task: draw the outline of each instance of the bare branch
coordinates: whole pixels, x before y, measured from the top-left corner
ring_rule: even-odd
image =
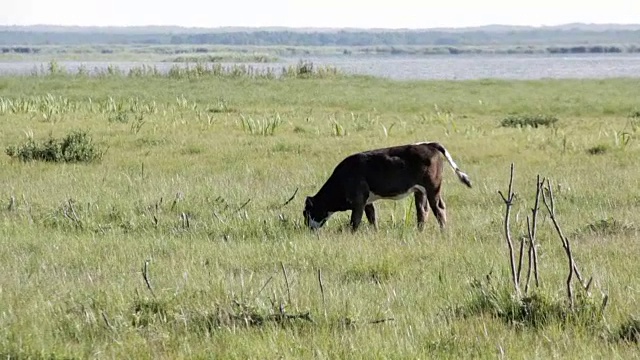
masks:
[[[249,199],[244,203],[239,207],[239,208],[235,210],[235,214],[236,213],[240,211],[250,203],[251,199]]]
[[[311,317],[309,312],[304,312],[306,313],[294,314],[286,314],[282,313],[278,314],[273,314],[269,316],[266,320],[269,320],[280,321],[298,319],[305,320],[309,322],[314,323],[313,319]]]
[[[529,237],[528,246],[528,260],[527,275],[525,285],[524,293],[527,294],[528,292],[530,282],[533,259],[533,242],[531,241],[532,237],[531,224],[529,216],[528,215],[526,219],[527,223],[527,233]]]
[[[571,282],[573,275],[573,269],[572,265],[573,261],[571,253],[567,249],[567,255],[569,259],[569,273],[566,282],[567,289],[567,293],[569,300],[570,306],[572,309],[574,304],[573,297],[573,292]]]
[[[259,291],[256,296],[257,297],[259,296],[264,289],[270,282],[273,278],[273,274],[264,284]]]
[[[226,224],[226,223],[214,210],[213,212],[213,216],[219,221],[224,224]]]
[[[529,243],[528,251],[528,265],[526,282],[525,287],[525,291],[524,289],[525,294],[527,294],[529,289],[530,279],[531,274],[532,264],[535,260],[533,254],[533,249],[531,245],[531,243]]]
[[[569,274],[567,280],[567,292],[570,301],[570,305],[573,306],[573,293],[571,285],[571,281],[574,273],[582,286],[584,290],[588,291],[591,281],[589,281],[589,284],[585,284],[574,260],[570,242],[563,233],[556,218],[553,193],[551,182],[547,178],[547,187],[548,199],[543,190],[543,201],[548,211],[553,224],[562,242],[563,247],[567,256],[569,264]]]
[[[530,279],[530,274],[532,266],[534,274],[536,286],[540,286],[538,270],[538,262],[536,240],[537,220],[540,203],[540,196],[543,188],[544,178],[540,181],[540,175],[537,175],[536,180],[536,189],[534,207],[531,209],[532,213],[531,218],[527,216],[527,231],[529,239],[529,267],[527,273],[527,277],[525,289],[526,294],[528,291]]]
[[[156,297],[152,288],[149,278],[148,265],[150,261],[149,259],[145,260],[144,265],[142,271],[142,275],[146,285],[148,289],[151,293],[153,297]]]
[[[522,265],[523,253],[525,241],[525,240],[529,240],[525,237],[521,237],[520,240],[520,244],[519,253],[518,257],[519,257],[518,261],[517,270],[517,278],[519,284],[520,282],[520,278]]]
[[[7,208],[8,211],[11,211],[15,209],[16,205],[16,201],[15,196],[12,195],[10,198],[8,207]]]
[[[287,273],[285,267],[283,263],[281,261],[281,267],[284,277],[287,291],[288,299],[288,303],[291,304],[291,298],[289,284]]]
[[[605,312],[604,311],[608,303],[608,294],[605,294],[603,298],[603,301],[601,307],[601,312]]]
[[[539,287],[538,262],[536,243],[537,217],[540,205],[540,196],[543,186],[545,179],[540,180],[540,175],[537,175],[536,182],[536,190],[535,201],[534,206],[532,210],[532,223],[531,228],[529,233],[530,245],[532,250],[533,258],[534,275],[537,287]]]
[[[101,313],[103,320],[108,328],[111,330],[114,330],[114,328],[111,324],[105,312],[103,311],[101,311]]]
[[[299,189],[297,188],[296,188],[292,196],[282,205],[281,204],[281,208],[287,205],[292,201],[293,201],[296,196]]]
[[[498,191],[504,202],[506,207],[504,223],[504,232],[509,252],[509,257],[511,269],[512,279],[517,294],[520,295],[520,292],[513,250],[513,243],[511,238],[509,220],[510,222],[510,213],[513,202],[515,195],[512,190],[513,188],[514,166],[515,164],[511,163],[510,170],[510,177],[507,197],[504,196],[501,191]]]
[[[591,290],[590,289],[592,283],[593,277],[590,277],[590,278],[587,283],[584,287],[587,293]]]
[[[321,270],[318,268],[317,272],[318,280],[322,298],[322,300],[324,311],[325,319],[327,315],[325,296],[324,287],[324,285],[323,284]]]
[[[545,205],[549,211],[550,217],[555,228],[565,248],[565,250],[571,253],[571,246],[569,241],[562,231],[557,220],[554,204],[554,200],[552,187],[550,182],[547,178],[547,191],[549,195],[550,208],[547,204],[545,200],[545,195],[543,191],[543,202],[545,202]],[[584,289],[588,291],[589,287],[584,281],[582,276],[576,264],[572,258],[572,267],[575,274],[580,283]]]

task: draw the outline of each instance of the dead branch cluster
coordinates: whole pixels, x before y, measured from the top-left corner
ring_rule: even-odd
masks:
[[[527,257],[527,273],[524,290],[524,296],[528,294],[532,270],[534,275],[536,287],[540,287],[540,282],[538,270],[537,241],[536,242],[537,219],[539,212],[541,198],[560,240],[568,260],[568,273],[566,283],[566,288],[569,304],[573,309],[574,301],[574,295],[572,282],[575,276],[584,291],[589,294],[593,276],[585,283],[584,279],[579,270],[573,255],[570,241],[564,234],[557,219],[553,190],[550,179],[541,178],[537,174],[534,205],[526,219],[527,225],[527,234],[520,239],[520,244],[517,265],[515,261],[514,250],[510,227],[510,214],[516,195],[513,191],[514,169],[513,162],[510,168],[510,177],[507,196],[498,191],[505,204],[504,233],[509,253],[512,280],[516,294],[522,296],[520,283],[523,258],[526,245]],[[602,307],[606,306],[607,298],[605,295]]]
[[[285,267],[284,263],[280,262],[280,269],[283,275],[286,293],[286,301],[278,301],[271,299],[272,306],[275,311],[268,314],[261,313],[245,302],[234,299],[232,304],[235,311],[226,310],[221,312],[221,308],[217,309],[218,314],[220,319],[227,319],[222,322],[238,321],[246,325],[257,326],[270,322],[281,323],[292,320],[304,320],[311,323],[315,323],[310,311],[290,313],[286,310],[292,304],[291,289],[291,283],[289,277],[289,273]],[[154,299],[158,299],[151,284],[149,272],[149,266],[150,260],[148,259],[144,262],[141,273],[144,283]],[[317,268],[317,279],[321,296],[325,319],[327,319],[327,310],[325,292],[325,285],[323,279],[321,270]],[[381,324],[387,322],[394,321],[394,318],[382,318],[364,322],[370,324]],[[258,297],[273,279],[272,274],[261,287],[255,296]],[[111,323],[103,312],[103,318],[107,326],[111,328]],[[344,318],[343,320],[350,325],[354,325],[355,321],[349,318]]]

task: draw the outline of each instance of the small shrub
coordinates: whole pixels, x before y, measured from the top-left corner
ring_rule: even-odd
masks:
[[[601,144],[597,145],[588,149],[587,150],[588,153],[592,155],[600,155],[605,153],[609,150],[609,146],[608,146],[604,144]]]
[[[7,155],[13,158],[17,158],[25,162],[35,160],[49,162],[82,162],[86,163],[102,159],[103,153],[92,141],[91,137],[87,133],[80,131],[75,131],[60,139],[55,139],[51,137],[39,144],[31,137],[23,144],[19,146],[8,146],[5,151]]]
[[[536,115],[528,114],[522,115],[509,115],[501,121],[501,127],[530,127],[537,128],[541,126],[549,127],[553,125],[558,121],[557,117],[552,115],[534,114]]]

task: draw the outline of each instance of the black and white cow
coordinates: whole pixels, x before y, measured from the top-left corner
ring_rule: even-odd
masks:
[[[364,214],[371,225],[376,226],[376,218],[374,202],[381,199],[399,200],[413,194],[417,213],[417,227],[422,230],[428,214],[427,201],[434,214],[441,229],[445,227],[446,219],[445,204],[441,196],[443,164],[441,153],[448,162],[462,183],[471,188],[471,182],[469,176],[460,170],[447,150],[438,142],[423,142],[370,150],[352,154],[341,161],[316,195],[306,197],[303,213],[305,225],[313,229],[321,228],[332,214],[339,211],[351,211],[350,225],[353,231],[357,230]]]

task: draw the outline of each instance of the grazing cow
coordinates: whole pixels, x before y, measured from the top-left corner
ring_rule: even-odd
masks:
[[[316,195],[306,197],[303,213],[305,225],[315,230],[323,226],[330,216],[335,212],[351,210],[350,226],[354,232],[358,229],[364,212],[369,223],[377,229],[374,202],[381,199],[400,200],[413,193],[417,215],[417,226],[421,231],[428,215],[427,202],[434,213],[441,229],[445,227],[446,219],[445,204],[441,196],[443,162],[440,153],[444,156],[462,183],[471,188],[471,182],[467,174],[460,170],[447,150],[438,142],[423,142],[419,143],[376,149],[353,154],[342,160]]]

